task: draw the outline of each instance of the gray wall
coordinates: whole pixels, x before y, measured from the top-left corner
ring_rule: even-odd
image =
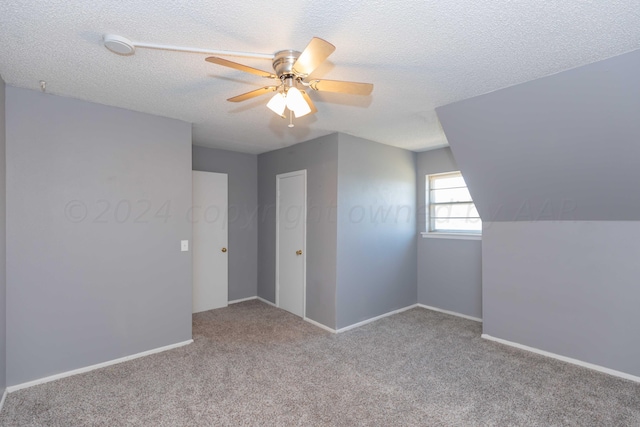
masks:
[[[7,383],[12,385],[191,339],[191,252],[180,252],[180,239],[191,239],[191,226],[186,217],[191,200],[191,125],[184,122],[7,86],[6,94],[7,170],[7,246],[11,248],[7,256]],[[127,216],[127,206],[133,209]]]
[[[228,295],[229,301],[257,296],[258,234],[257,220],[258,216],[258,197],[257,156],[223,150],[193,146],[192,153],[192,162],[193,170],[202,171],[224,173],[228,174],[228,192],[229,214],[228,231],[229,263]]]
[[[482,319],[482,242],[478,240],[427,238],[418,237],[417,262],[418,266],[417,281],[418,303]],[[449,147],[418,153],[417,164],[418,232],[426,231],[426,193],[425,177],[430,174],[444,173],[459,170]]]
[[[6,387],[6,287],[6,158],[5,154],[6,144],[5,121],[5,84],[0,75],[0,394],[2,394]]]
[[[337,329],[416,303],[416,243],[417,237],[415,217],[416,207],[416,155],[412,152],[339,133],[338,176],[337,281]]]
[[[258,296],[274,302],[275,298],[276,186],[276,175],[303,169],[307,169],[307,188],[308,212],[307,239],[306,316],[331,328],[335,328],[336,316],[336,246],[337,232],[336,217],[338,166],[338,134],[333,134],[285,148],[258,155],[258,202],[260,209],[258,232]]]
[[[640,377],[640,339],[638,334],[640,290],[640,222],[597,222],[562,222],[540,221],[536,222],[496,222],[485,228],[483,237],[484,283],[484,332],[490,335],[635,375]]]
[[[637,184],[640,180],[640,123],[637,119],[640,103],[640,50],[437,109],[446,135],[484,222],[483,239],[483,305],[484,333],[636,375],[640,374],[640,341],[632,327],[640,321],[637,308],[631,304],[640,300],[637,260],[640,250],[638,242],[640,211]]]

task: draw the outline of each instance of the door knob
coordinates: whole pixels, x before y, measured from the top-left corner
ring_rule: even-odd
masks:
[[[302,250],[297,250],[296,253],[297,256],[302,255]]]
[[[227,248],[224,248],[224,247],[220,250],[224,253],[228,252],[227,251]]]

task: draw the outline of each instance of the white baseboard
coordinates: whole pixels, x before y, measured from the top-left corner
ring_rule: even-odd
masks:
[[[373,322],[386,317],[406,311],[416,307],[417,303],[409,306],[389,312],[369,319],[347,326],[336,330],[336,333],[340,333],[345,332],[350,330]]]
[[[411,309],[416,307],[418,305],[414,304],[409,306],[386,313],[363,321],[341,328],[337,330],[320,323],[307,317],[303,317],[303,320],[329,332],[334,333],[341,333],[362,326],[366,324],[371,323],[382,318],[386,317]],[[263,302],[272,306],[278,307],[273,303],[260,297],[257,297],[257,299]]]
[[[304,320],[310,323],[327,331],[334,333],[340,333],[348,331],[359,327],[376,321],[380,319],[400,313],[416,307],[416,304],[414,304],[409,306],[386,313],[351,325],[341,328],[337,330],[320,323],[309,318],[305,317]]]
[[[307,317],[302,318],[307,322],[312,324],[317,327],[318,327],[327,331],[335,334],[338,331],[318,322]]]
[[[538,354],[572,364],[611,375],[636,382],[640,382],[640,377],[625,373],[601,366],[553,353],[543,350],[517,343],[494,337],[487,334],[483,334],[480,336],[484,339],[513,347]]]
[[[311,319],[307,317],[303,317],[303,320],[329,332],[335,333],[337,332],[333,329],[329,327]],[[263,298],[258,296],[256,299],[267,304],[272,306],[278,308],[274,303]]]
[[[265,303],[274,307],[278,307],[274,303],[263,298],[258,296],[258,297],[255,298]]]
[[[5,400],[8,393],[6,387],[3,393],[2,397],[0,401],[0,412],[2,411]]]
[[[15,391],[67,377],[83,373],[124,362],[146,356],[153,354],[162,352],[190,344],[194,341],[191,339],[189,340],[169,345],[135,354],[112,360],[89,366],[61,373],[12,386],[7,387],[6,392],[11,393]]]
[[[435,307],[429,306],[422,304],[417,304],[417,306],[426,309],[443,313],[471,320],[482,323],[482,319],[452,311],[442,309]]]
[[[252,300],[258,299],[258,297],[256,296],[252,296],[254,297],[251,297],[239,299],[228,301],[228,305],[236,304],[239,303]]]

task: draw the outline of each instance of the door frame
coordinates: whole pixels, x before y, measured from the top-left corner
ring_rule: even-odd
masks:
[[[275,261],[276,265],[275,272],[275,303],[276,307],[280,308],[279,299],[279,293],[280,287],[279,278],[280,276],[279,271],[280,267],[279,265],[280,257],[279,253],[280,245],[280,228],[279,224],[280,214],[280,183],[281,179],[299,175],[303,175],[304,191],[303,197],[304,201],[302,208],[303,234],[303,294],[303,305],[302,318],[306,319],[306,276],[307,234],[307,169],[300,170],[276,175],[276,254]]]

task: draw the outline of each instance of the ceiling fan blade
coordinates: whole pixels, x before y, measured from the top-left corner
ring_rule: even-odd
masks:
[[[367,83],[349,82],[345,81],[323,80],[313,80],[308,84],[312,89],[320,91],[335,92],[359,95],[369,95],[373,89],[373,84]]]
[[[314,114],[318,111],[317,110],[311,99],[306,91],[301,91],[301,93],[303,97],[309,106],[311,110],[312,111],[308,114]]]
[[[305,48],[292,67],[294,72],[299,75],[307,76],[313,72],[321,63],[325,61],[328,56],[335,51],[335,46],[328,42],[320,38],[314,37]]]
[[[261,88],[239,95],[228,99],[228,101],[233,102],[240,102],[271,92],[277,91],[278,86],[269,86]]]
[[[277,78],[277,76],[273,73],[261,70],[241,64],[217,57],[212,56],[205,59],[208,62],[236,69],[245,72],[261,76],[267,78]]]

